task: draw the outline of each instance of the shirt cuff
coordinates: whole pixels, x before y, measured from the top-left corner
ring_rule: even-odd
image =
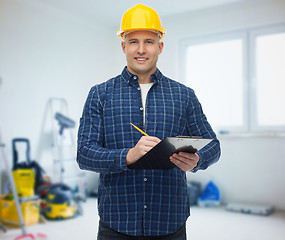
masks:
[[[118,155],[119,156],[115,157],[116,164],[120,169],[125,170],[129,170],[129,169],[126,164],[126,157],[129,150],[128,148],[126,148],[122,149],[119,153],[118,151]]]

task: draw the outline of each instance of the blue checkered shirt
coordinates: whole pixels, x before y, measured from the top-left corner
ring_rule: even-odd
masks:
[[[215,139],[211,143],[198,152],[200,159],[197,166],[193,171],[204,169],[218,160],[220,153],[220,146],[215,134],[209,124],[195,95],[193,90],[181,84],[166,77],[158,70],[150,78],[154,83],[147,95],[146,106],[145,125],[143,121],[143,108],[140,89],[137,77],[124,68],[122,74],[103,83],[92,87],[85,103],[78,133],[78,146],[77,161],[80,168],[100,173],[98,196],[98,212],[102,221],[116,231],[130,235],[137,235],[153,236],[170,234],[178,230],[186,221],[190,214],[189,199],[185,172],[176,167],[171,170],[130,170],[126,165],[126,157],[128,150],[134,146],[142,136],[140,132],[131,126],[130,121],[145,131],[151,136],[155,136],[161,139],[180,135],[191,136],[198,136]]]

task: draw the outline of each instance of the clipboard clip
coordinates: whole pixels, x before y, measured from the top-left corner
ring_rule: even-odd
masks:
[[[202,139],[202,137],[200,136],[175,136],[178,138],[191,138],[198,139]]]

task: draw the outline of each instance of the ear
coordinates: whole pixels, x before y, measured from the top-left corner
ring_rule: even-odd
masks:
[[[122,50],[125,54],[126,49],[125,48],[125,42],[123,40],[121,43]]]
[[[164,46],[164,43],[163,42],[159,42],[159,54],[161,54]]]

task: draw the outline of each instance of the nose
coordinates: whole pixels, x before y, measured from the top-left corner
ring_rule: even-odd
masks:
[[[139,43],[138,46],[137,53],[141,55],[145,53],[145,47],[144,43]]]

